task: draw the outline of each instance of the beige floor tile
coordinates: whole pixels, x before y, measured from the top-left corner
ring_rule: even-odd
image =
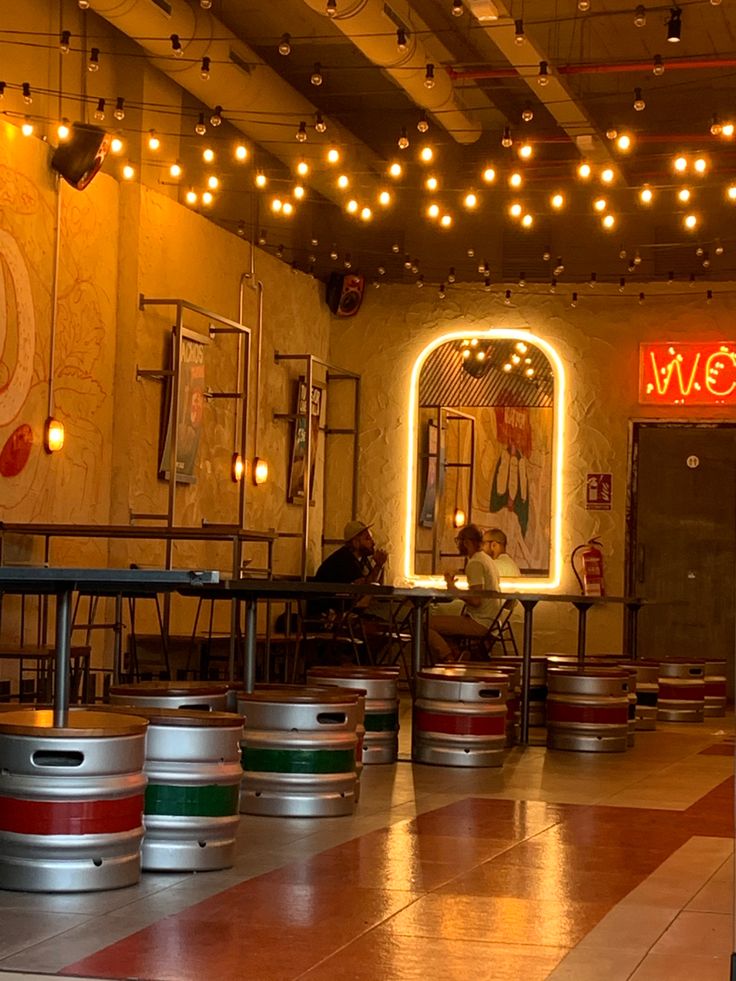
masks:
[[[646,951],[623,948],[583,948],[579,945],[566,956],[549,976],[548,981],[622,981],[626,981],[644,958]]]
[[[688,910],[733,914],[734,908],[734,857],[729,857],[696,895],[687,906]]]
[[[684,956],[680,954],[649,954],[630,977],[630,981],[727,981],[730,974],[730,958],[725,956],[718,957],[698,956]],[[581,976],[580,981],[585,981]]]
[[[652,953],[664,954],[681,953],[686,956],[706,952],[713,956],[731,956],[734,941],[732,917],[723,913],[685,912],[678,915],[654,946]]]
[[[679,912],[679,907],[670,907],[623,902],[614,907],[583,939],[578,946],[582,948],[626,948],[644,953],[657,942],[677,916]]]

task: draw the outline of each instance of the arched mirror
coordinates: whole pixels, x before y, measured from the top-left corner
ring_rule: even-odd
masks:
[[[458,554],[455,539],[459,527],[472,521],[484,530],[499,529],[507,536],[507,551],[521,571],[518,579],[504,579],[504,588],[550,588],[560,584],[560,489],[562,466],[564,372],[560,358],[550,344],[523,330],[493,330],[484,332],[446,335],[423,350],[414,368],[410,393],[410,435],[408,455],[406,575],[425,584],[458,567]]]

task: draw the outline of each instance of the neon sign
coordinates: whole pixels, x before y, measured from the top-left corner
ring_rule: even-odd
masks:
[[[691,343],[664,342],[640,345],[640,368],[639,403],[678,405],[695,405],[736,404],[736,342],[697,342]]]

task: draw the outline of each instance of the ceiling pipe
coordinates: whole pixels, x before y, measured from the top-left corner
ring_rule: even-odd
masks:
[[[253,142],[261,145],[293,170],[299,160],[321,162],[326,149],[332,142],[342,146],[353,146],[364,171],[367,165],[377,172],[385,170],[385,162],[348,130],[331,120],[327,136],[314,135],[314,141],[297,142],[295,136],[300,120],[310,124],[317,111],[316,107],[292,88],[252,50],[205,9],[192,7],[183,0],[166,0],[167,11],[150,0],[90,0],[90,8],[142,47],[154,66],[207,106],[223,105],[223,118]],[[342,205],[344,195],[336,193],[335,185],[313,168],[308,181],[326,197]],[[173,57],[170,35],[179,35],[183,49],[182,58]],[[201,58],[208,56],[213,66],[209,80],[201,78]],[[368,175],[364,189],[377,194],[378,184]],[[293,120],[293,133],[288,127],[288,119]]]
[[[399,86],[405,90],[417,105],[433,113],[441,126],[460,144],[472,144],[480,138],[482,128],[480,122],[470,117],[458,99],[449,75],[438,71],[432,88],[425,87],[427,66],[435,61],[422,42],[407,25],[405,50],[400,51],[396,41],[397,20],[402,23],[383,0],[340,0],[335,15],[329,19],[372,62],[386,71]],[[303,0],[316,13],[325,15],[325,0]]]
[[[653,59],[643,61],[615,63],[586,63],[555,66],[554,72],[559,75],[598,74],[614,74],[628,72],[652,71]],[[736,67],[736,58],[726,57],[712,57],[693,59],[663,59],[663,65],[666,71],[719,69]],[[467,80],[514,77],[521,77],[524,73],[518,68],[497,68],[455,69],[448,65],[446,72],[454,80]]]

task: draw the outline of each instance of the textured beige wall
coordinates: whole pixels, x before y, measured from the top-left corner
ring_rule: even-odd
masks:
[[[511,306],[480,289],[460,288],[441,302],[434,290],[397,286],[369,290],[359,314],[350,320],[333,320],[332,357],[350,369],[362,371],[360,514],[376,522],[376,537],[391,550],[390,578],[403,576],[404,462],[408,437],[407,416],[409,377],[415,360],[427,344],[448,330],[472,332],[490,328],[527,328],[554,346],[565,364],[568,382],[563,499],[563,591],[578,591],[567,560],[573,547],[595,535],[603,538],[608,593],[621,595],[624,584],[626,493],[631,420],[649,418],[676,419],[736,419],[735,411],[723,408],[655,408],[638,405],[638,346],[641,341],[672,340],[732,340],[736,298],[717,295],[712,305],[705,302],[704,288],[647,285],[647,301],[641,305],[633,297],[602,296],[583,285],[577,287],[581,298],[577,308],[570,307],[569,294],[514,295]],[[538,650],[574,650],[576,619],[570,607],[542,604],[537,608],[535,645]],[[608,650],[621,639],[621,614],[616,610],[595,611],[589,618],[589,650]],[[613,507],[609,513],[585,510],[585,479],[588,472],[613,473]]]

